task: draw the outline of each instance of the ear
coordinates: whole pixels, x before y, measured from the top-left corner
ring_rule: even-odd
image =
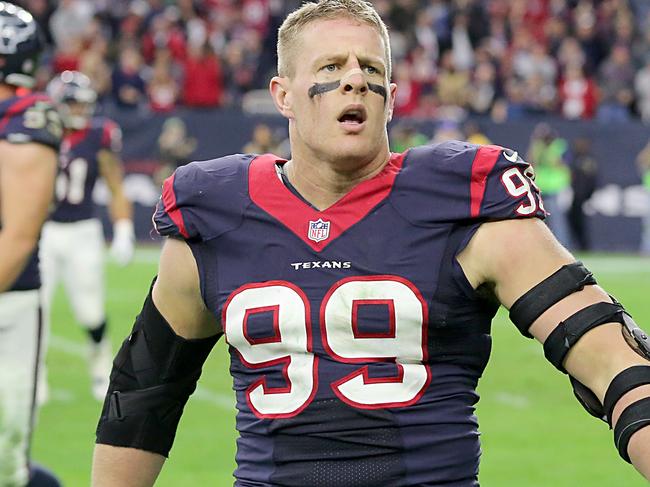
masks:
[[[277,109],[286,119],[293,119],[293,112],[291,106],[291,96],[288,90],[288,85],[289,83],[288,78],[276,76],[271,79],[269,86],[269,90]]]
[[[388,108],[388,119],[389,123],[392,120],[394,108],[395,98],[396,100],[397,85],[394,83],[389,83],[389,87]]]

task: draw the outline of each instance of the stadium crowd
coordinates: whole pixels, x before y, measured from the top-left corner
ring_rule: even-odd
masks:
[[[468,113],[490,116],[496,121],[520,119],[533,114],[556,113],[567,119],[597,119],[606,122],[639,118],[650,123],[650,1],[637,0],[378,0],[372,2],[389,25],[393,44],[394,78],[400,87],[396,110],[398,116],[457,119]],[[43,86],[53,75],[67,69],[77,69],[89,75],[100,95],[100,102],[126,109],[148,109],[164,113],[178,106],[201,107],[239,106],[246,92],[266,86],[275,69],[276,30],[282,17],[302,3],[298,0],[24,0],[20,3],[32,11],[47,33],[51,51],[38,77]]]

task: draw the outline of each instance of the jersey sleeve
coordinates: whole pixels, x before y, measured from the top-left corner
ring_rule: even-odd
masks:
[[[546,216],[540,192],[534,181],[534,171],[531,165],[522,159],[516,151],[495,145],[478,146],[471,165],[470,196],[470,218],[490,220],[536,217],[542,218]]]
[[[241,223],[244,211],[249,202],[247,187],[247,170],[250,158],[237,155],[213,160],[194,162],[180,167],[164,182],[161,195],[153,217],[154,228],[162,236],[181,238],[191,242],[208,241],[237,226]]]
[[[122,140],[122,132],[119,126],[113,120],[105,119],[102,124],[101,147],[115,153],[120,153],[123,147]]]
[[[58,150],[62,139],[63,129],[60,117],[51,100],[46,95],[35,94],[19,98],[7,108],[0,122],[0,138],[4,139],[11,143],[21,144],[26,143],[39,143]]]

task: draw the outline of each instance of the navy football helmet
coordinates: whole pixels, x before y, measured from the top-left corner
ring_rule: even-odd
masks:
[[[0,82],[15,86],[31,88],[35,84],[34,73],[37,67],[38,58],[44,46],[40,30],[32,15],[24,9],[13,4],[0,1]]]
[[[57,105],[64,125],[67,128],[79,130],[86,127],[94,112],[97,95],[96,91],[92,88],[91,81],[85,74],[77,71],[64,71],[50,81],[47,87],[47,93]]]

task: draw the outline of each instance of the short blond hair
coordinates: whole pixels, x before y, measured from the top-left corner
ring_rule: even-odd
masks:
[[[387,66],[386,66],[388,78],[390,81],[392,69],[390,41],[387,27],[371,3],[364,0],[321,0],[316,3],[306,3],[288,15],[280,27],[278,35],[277,50],[278,63],[277,67],[279,76],[291,77],[294,73],[294,67],[291,59],[296,47],[295,43],[299,38],[301,30],[309,23],[320,20],[329,20],[347,17],[374,27],[382,37]]]

